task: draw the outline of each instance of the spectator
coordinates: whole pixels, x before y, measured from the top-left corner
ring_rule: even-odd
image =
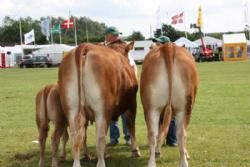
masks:
[[[115,145],[119,143],[120,132],[119,129],[118,125],[118,121],[111,121],[110,126],[110,141],[109,145]],[[107,45],[110,43],[115,41],[119,39],[119,35],[122,34],[116,29],[118,28],[112,27],[108,27],[105,32],[105,45]],[[123,130],[125,142],[127,144],[131,144],[130,136],[126,125],[126,120],[124,114],[121,115],[122,121]],[[129,61],[130,65],[134,68],[135,72],[136,75],[137,71],[136,65],[132,57],[129,54]]]

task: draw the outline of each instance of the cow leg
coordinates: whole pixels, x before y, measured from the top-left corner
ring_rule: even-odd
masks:
[[[85,133],[85,129],[84,125],[86,121],[86,116],[85,118],[84,112],[76,112],[78,113],[74,116],[72,116],[69,120],[70,129],[72,138],[73,146],[72,145],[73,159],[74,157],[73,167],[81,167],[80,162],[80,151],[82,144]],[[74,111],[70,111],[69,113],[74,113]]]
[[[133,110],[129,110],[124,113],[124,114],[126,121],[126,125],[128,129],[130,135],[131,145],[132,156],[135,157],[140,157],[141,155],[138,145],[136,141],[135,130],[135,123],[136,113],[135,109],[131,109]]]
[[[60,139],[62,135],[63,134],[65,129],[63,125],[63,127],[60,126],[60,124],[56,124],[55,126],[55,130],[51,138],[52,142],[51,141],[52,155],[52,167],[58,167],[58,155],[57,155],[59,143],[60,143]]]
[[[170,122],[171,120],[172,114],[172,110],[170,106],[167,106],[164,113],[163,117],[163,121],[161,125],[160,123],[160,128],[158,137],[157,138],[156,154],[156,155],[160,155],[160,150],[165,138],[166,138],[166,135],[168,131]]]
[[[191,95],[186,97],[187,102],[186,105],[186,111],[184,119],[184,128],[186,132],[187,130],[187,129],[191,116],[193,106],[194,102],[195,96],[195,92],[193,92],[194,94]],[[187,135],[184,136],[184,140],[185,154],[187,159],[191,158],[190,157],[186,148],[187,139]]]
[[[66,144],[68,140],[69,136],[68,134],[67,127],[65,127],[61,141],[63,142],[61,142],[62,144],[62,150],[60,158],[63,160],[67,159],[66,158]]]
[[[105,167],[104,154],[105,153],[106,141],[107,124],[107,122],[104,117],[97,115],[96,118],[96,147],[98,160],[97,165],[97,167]]]
[[[177,139],[180,155],[180,167],[188,167],[188,163],[186,155],[187,152],[185,144],[186,142],[186,129],[184,124],[185,116],[185,112],[181,111],[177,112],[176,118],[177,124]]]
[[[46,120],[43,124],[42,122],[40,127],[39,125],[39,140],[40,154],[39,167],[43,167],[45,166],[44,157],[46,142],[48,132],[49,128],[48,124],[50,123]]]
[[[155,150],[157,142],[156,143],[159,128],[159,124],[160,112],[158,112],[155,110],[145,111],[145,117],[147,125],[148,132],[148,136],[150,151],[150,158],[148,163],[148,167],[156,167],[155,156]]]
[[[86,160],[90,161],[91,159],[91,157],[89,153],[88,154],[87,143],[87,127],[89,126],[85,125],[85,135],[83,139],[83,156],[84,160]]]

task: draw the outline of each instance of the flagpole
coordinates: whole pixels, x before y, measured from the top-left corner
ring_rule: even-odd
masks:
[[[53,43],[53,33],[51,28],[51,46]]]
[[[23,42],[21,41],[23,41],[22,38],[22,30],[21,17],[19,19],[20,33],[20,44],[21,46]]]
[[[88,43],[88,29],[87,24],[87,20],[86,18],[85,24],[86,34],[86,39]]]
[[[52,28],[52,22],[50,20],[50,27],[51,39],[51,46],[53,43],[53,34],[52,30],[53,26]]]
[[[61,32],[61,28],[60,30],[60,35],[59,33],[60,37],[60,44],[62,44]]]
[[[185,31],[185,35],[186,39],[188,39],[187,34],[186,19],[186,15],[184,13],[184,21]]]
[[[77,37],[76,26],[76,22],[74,17],[74,22],[75,34],[75,44],[77,47]]]
[[[34,33],[34,45],[36,45],[35,40],[35,31],[33,29]]]

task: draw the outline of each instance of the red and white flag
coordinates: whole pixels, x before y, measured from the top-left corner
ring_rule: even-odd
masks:
[[[74,19],[72,18],[68,20],[64,20],[62,24],[61,25],[61,29],[67,29],[74,28]]]
[[[174,24],[183,23],[183,20],[184,12],[181,13],[176,15],[171,18],[172,19],[171,24]]]

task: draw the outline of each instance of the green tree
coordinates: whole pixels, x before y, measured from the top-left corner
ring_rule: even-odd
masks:
[[[87,42],[85,41],[92,42],[99,42],[104,41],[104,32],[107,26],[103,23],[91,20],[90,18],[84,17],[79,17],[81,18],[74,17],[76,22],[77,37],[78,43]],[[5,17],[3,23],[3,24],[0,28],[0,44],[3,45],[9,45],[20,44],[20,31],[19,20],[14,20],[9,17]],[[24,34],[28,32],[33,28],[35,32],[35,36],[36,44],[47,44],[51,42],[47,41],[45,36],[41,33],[41,29],[40,24],[42,20],[46,18],[47,17],[42,17],[38,20],[34,20],[30,17],[25,17],[27,18],[21,18],[23,39],[24,41]],[[62,30],[61,34],[63,43],[71,45],[74,45],[75,41],[75,33],[74,29],[68,29],[66,30]],[[55,18],[56,17],[51,17],[51,21],[53,25],[57,23],[61,23],[66,19],[61,17]],[[60,42],[58,34],[53,34],[53,40],[56,44]]]
[[[130,41],[135,40],[136,41],[145,40],[145,38],[140,31],[133,31],[131,35],[126,38],[126,40]]]

